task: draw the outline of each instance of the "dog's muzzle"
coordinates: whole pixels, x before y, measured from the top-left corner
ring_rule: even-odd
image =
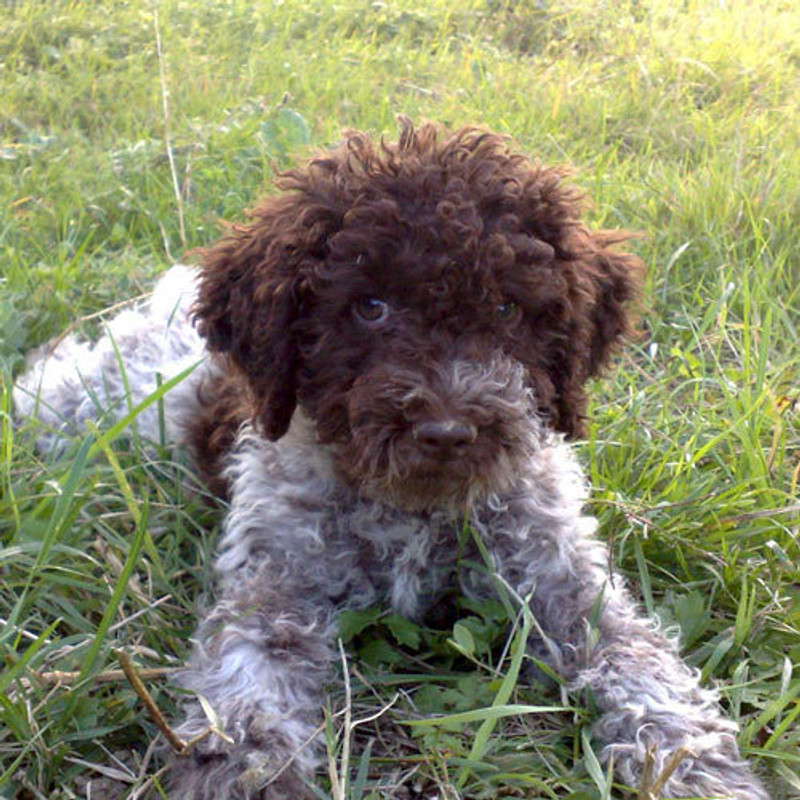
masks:
[[[478,495],[506,490],[541,441],[542,426],[535,410],[533,394],[526,382],[526,372],[519,363],[501,355],[488,362],[454,360],[435,369],[384,364],[359,378],[349,392],[350,437],[337,448],[338,464],[349,480],[371,497],[412,509],[469,505]]]

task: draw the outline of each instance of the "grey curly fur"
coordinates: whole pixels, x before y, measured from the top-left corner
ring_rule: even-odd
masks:
[[[408,617],[420,617],[456,578],[468,594],[485,595],[484,577],[455,573],[457,519],[446,508],[422,513],[371,500],[339,481],[325,446],[316,442],[312,423],[298,410],[287,436],[273,444],[248,425],[242,428],[226,466],[231,495],[217,562],[221,598],[199,626],[195,650],[180,682],[209,701],[234,745],[212,736],[174,767],[172,799],[189,800],[232,798],[298,798],[308,792],[302,779],[312,774],[319,754],[309,743],[321,719],[322,691],[332,661],[337,613],[383,600]],[[506,490],[472,502],[469,519],[491,554],[497,571],[523,596],[532,595],[532,612],[551,642],[550,657],[574,690],[589,690],[600,713],[594,729],[608,759],[613,753],[616,781],[636,787],[647,750],[653,749],[656,774],[679,746],[690,752],[664,787],[663,797],[731,797],[740,800],[765,800],[768,795],[737,753],[735,725],[720,715],[715,692],[700,687],[697,674],[679,661],[675,644],[638,613],[619,576],[610,577],[603,547],[594,537],[596,522],[581,511],[586,497],[585,479],[569,447],[531,412],[529,394],[508,363],[480,369],[457,363],[439,383],[451,403],[480,401],[500,408],[528,454],[507,465]],[[155,373],[167,378],[199,360],[202,364],[167,397],[168,428],[176,437],[196,409],[198,388],[219,367],[205,353],[187,313],[195,291],[195,274],[177,266],[162,279],[149,306],[125,312],[109,323],[109,333],[93,346],[70,338],[33,364],[14,391],[18,416],[37,414],[46,429],[37,442],[43,451],[63,447],[65,434],[80,431],[82,419],[98,414],[88,395],[103,399],[118,416],[127,410],[125,381],[135,404],[155,389]],[[209,724],[198,702],[189,702],[187,717],[178,730],[188,740]],[[138,421],[141,434],[156,437],[158,420],[145,414]],[[588,618],[602,597],[593,640],[587,638]],[[121,378],[113,339],[125,365],[126,381]]]

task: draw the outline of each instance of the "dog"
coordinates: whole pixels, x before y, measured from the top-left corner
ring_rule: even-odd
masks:
[[[202,254],[200,268],[175,266],[160,281],[148,305],[119,313],[95,345],[70,337],[31,365],[15,387],[17,415],[40,418],[40,450],[63,449],[66,436],[97,416],[98,397],[119,416],[157,389],[157,379],[188,373],[165,397],[167,434],[187,448],[208,485],[229,502],[217,558],[220,598],[201,622],[181,684],[211,705],[227,738],[207,736],[173,766],[171,798],[186,800],[305,798],[318,756],[312,740],[322,717],[322,692],[334,657],[338,615],[382,601],[411,619],[425,616],[455,583],[468,596],[485,598],[493,592],[487,576],[456,565],[457,533],[466,519],[503,580],[527,601],[539,632],[529,646],[577,691],[589,694],[598,714],[593,732],[619,783],[639,787],[645,764],[657,776],[679,750],[686,756],[661,784],[660,796],[767,800],[768,794],[737,752],[735,724],[721,716],[716,697],[678,657],[676,645],[638,612],[621,578],[610,573],[594,520],[582,512],[587,494],[584,477],[567,441],[582,435],[588,381],[600,374],[627,333],[644,272],[639,258],[619,250],[628,233],[588,229],[581,220],[582,197],[563,171],[528,159],[497,134],[471,127],[451,133],[401,118],[399,140],[374,142],[361,132],[348,132],[340,144],[276,178],[279,190]],[[204,732],[209,721],[199,701],[192,700],[178,732],[186,741]],[[142,434],[157,437],[158,413],[153,403],[136,420]]]

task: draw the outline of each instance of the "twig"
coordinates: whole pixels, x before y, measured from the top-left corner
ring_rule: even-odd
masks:
[[[79,671],[60,671],[56,670],[42,673],[34,673],[36,681],[46,686],[58,684],[69,685],[77,681],[81,674]],[[138,671],[138,677],[143,681],[157,680],[168,676],[178,671],[177,667],[164,667],[162,668],[146,668]],[[113,669],[103,671],[92,677],[92,681],[98,683],[110,683],[122,681],[128,677],[123,669]]]
[[[383,716],[387,711],[393,707],[400,697],[400,693],[396,693],[390,702],[386,704],[377,711],[365,717],[360,718],[351,723],[351,730],[355,730],[358,726],[363,725],[376,720]]]
[[[180,754],[187,750],[188,743],[183,741],[171,728],[142,681],[127,654],[121,650],[115,650],[115,654],[125,675],[136,693],[147,709],[156,725],[176,752]]]
[[[175,259],[172,254],[169,241],[169,238],[165,228],[160,219],[158,222],[158,226],[161,233],[163,243],[167,257],[170,263],[175,263]]]
[[[652,776],[655,763],[655,745],[651,745],[646,748],[639,789],[637,793],[637,800],[648,800],[652,797],[649,788],[652,784]]]
[[[638,800],[658,800],[661,792],[679,765],[689,756],[693,755],[691,749],[685,746],[680,746],[671,753],[658,776],[652,781],[652,773],[655,761],[655,746],[650,746],[646,752],[641,781],[637,796]]]
[[[186,248],[186,239],[183,208],[183,198],[177,176],[169,132],[169,117],[168,92],[166,81],[158,18],[158,10],[154,7],[154,24],[161,90],[164,125],[164,138],[177,206],[179,222],[179,227],[182,245]]]
[[[212,734],[217,736],[229,744],[235,743],[230,737],[213,724],[187,742],[183,741],[173,730],[168,723],[145,686],[127,654],[119,649],[114,652],[126,677],[134,690],[147,709],[153,721],[173,748],[178,756],[187,756],[197,744]]]
[[[335,754],[331,753],[328,760],[329,770],[329,775],[331,782],[331,794],[334,800],[344,800],[346,796],[349,767],[350,745],[352,730],[352,696],[351,685],[347,661],[342,641],[340,638],[338,644],[343,670],[345,689],[345,700],[342,749],[339,761],[339,769],[337,774]]]
[[[680,746],[670,754],[661,772],[652,785],[651,793],[654,797],[658,797],[661,791],[681,762],[685,760],[688,756],[692,755],[692,751],[687,746]]]

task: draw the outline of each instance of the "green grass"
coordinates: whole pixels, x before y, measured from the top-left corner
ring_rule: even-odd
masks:
[[[113,679],[113,648],[124,647],[141,669],[178,666],[186,656],[197,602],[209,602],[216,516],[191,489],[188,465],[120,438],[101,448],[90,431],[65,462],[39,458],[33,449],[31,426],[11,427],[10,385],[25,354],[81,317],[147,290],[153,277],[181,253],[215,239],[219,218],[234,219],[266,189],[272,171],[353,127],[394,135],[396,112],[456,125],[479,122],[512,134],[522,149],[547,161],[572,164],[592,201],[591,222],[643,231],[638,247],[650,270],[640,334],[611,376],[595,387],[592,432],[579,449],[596,489],[593,502],[614,564],[631,577],[647,608],[681,629],[685,657],[720,687],[727,710],[741,724],[740,744],[771,782],[773,798],[800,797],[800,552],[800,265],[800,118],[796,98],[800,69],[800,19],[793,0],[514,2],[510,0],[359,2],[216,0],[157,3],[162,55],[159,59],[152,3],[17,2],[5,5],[0,50],[0,350],[4,386],[0,401],[0,798],[135,797],[147,785],[155,798],[163,755],[152,747],[157,732],[128,683]],[[446,633],[426,630],[378,610],[346,622],[352,676],[351,725],[342,730],[344,695],[332,689],[327,732],[332,758],[351,798],[367,797],[380,776],[389,785],[434,786],[472,798],[527,796],[582,799],[607,797],[607,776],[596,760],[585,713],[552,682],[508,690],[517,668],[514,632],[503,604],[471,607],[462,601],[460,623]],[[454,714],[484,708],[471,723],[459,717],[437,726],[406,726],[416,712]],[[172,715],[179,697],[167,681],[156,678],[148,683],[160,708]],[[399,693],[377,723],[352,724],[381,710]],[[549,709],[505,716],[510,705]],[[160,65],[169,94],[165,117]],[[58,683],[54,671],[77,673]]]

